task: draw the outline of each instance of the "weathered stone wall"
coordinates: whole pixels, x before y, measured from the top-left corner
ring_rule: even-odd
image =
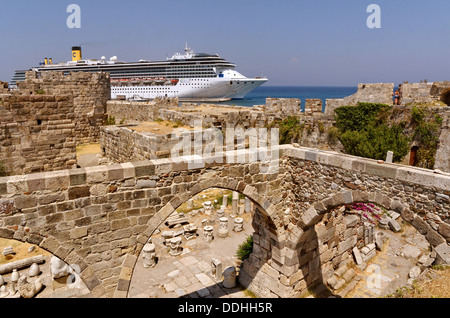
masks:
[[[82,143],[89,143],[98,142],[100,135],[100,127],[106,122],[106,102],[110,96],[109,75],[104,73],[91,74],[79,72],[66,76],[61,72],[44,72],[39,75],[35,72],[27,72],[25,81],[18,83],[18,89],[2,95],[0,109],[0,159],[9,174],[26,174],[35,172],[50,171],[70,168],[76,164],[76,145]]]
[[[317,288],[332,290],[336,285],[334,276],[352,277],[351,267],[354,266],[353,248],[360,248],[366,244],[365,237],[366,226],[359,217],[344,214],[339,207],[357,202],[366,203],[374,203],[386,209],[399,213],[404,221],[413,225],[430,243],[437,250],[450,251],[450,221],[448,213],[450,209],[449,187],[450,177],[445,175],[437,175],[422,169],[414,169],[398,165],[384,164],[349,156],[336,156],[332,154],[304,148],[286,149],[285,154],[289,159],[285,167],[290,176],[286,181],[293,184],[284,201],[289,208],[285,212],[284,224],[287,231],[285,237],[272,229],[270,237],[271,246],[267,250],[267,243],[255,243],[257,253],[253,253],[245,262],[241,274],[246,287],[263,297],[300,297]],[[259,226],[268,229],[267,220],[260,220]],[[271,258],[267,261],[264,259],[268,252]]]
[[[73,120],[75,110],[72,96],[68,95],[51,96],[47,95],[5,95],[0,100],[0,159],[9,174],[27,174],[36,172],[60,170],[70,168],[76,164],[76,151],[75,124]]]
[[[176,108],[179,104],[178,99],[166,98],[158,98],[148,102],[137,102],[125,101],[111,100],[107,102],[107,112],[108,116],[116,118],[116,121],[120,121],[124,120],[128,122],[140,122],[153,121],[159,118],[159,109],[165,109]]]
[[[100,143],[103,151],[103,155],[109,160],[116,163],[130,162],[147,160],[167,158],[170,156],[172,148],[180,141],[176,140],[171,140],[171,134],[164,135],[146,132],[137,132],[132,130],[125,126],[114,126],[112,127],[104,126],[101,131]]]
[[[0,81],[0,94],[8,94],[9,92],[9,88],[8,90],[9,84],[10,83]]]
[[[53,95],[68,95],[73,96],[73,101],[74,109],[71,115],[72,119],[75,124],[75,135],[77,144],[98,142],[100,133],[100,127],[106,123],[106,104],[110,97],[110,81],[108,73],[100,73],[72,72],[69,76],[64,76],[62,72],[43,72],[40,74],[31,71],[26,73],[26,80],[18,83],[18,89],[12,93],[18,95],[34,95],[38,94]]]
[[[450,176],[421,169],[392,164],[381,164],[376,161],[306,148],[296,148],[289,145],[280,147],[280,161],[227,164],[227,154],[218,155],[211,161],[207,158],[196,166],[167,159],[4,178],[0,178],[0,236],[31,242],[49,251],[67,263],[81,266],[81,277],[94,296],[123,297],[127,295],[133,269],[144,245],[157,228],[182,204],[201,191],[216,187],[240,192],[252,200],[258,210],[253,220],[255,231],[255,249],[240,271],[243,282],[262,297],[296,297],[302,295],[308,287],[321,285],[351,259],[350,250],[359,243],[359,225],[346,222],[345,215],[334,213],[334,209],[355,202],[371,202],[398,213],[404,221],[411,224],[426,237],[433,247],[448,252],[450,236],[449,214],[450,206]],[[263,169],[277,163],[280,169],[265,174]],[[216,162],[220,157],[225,164]]]
[[[320,99],[306,99],[305,102],[305,114],[313,116],[316,115],[322,114],[323,105],[323,101]]]
[[[356,106],[359,102],[376,103],[380,103],[389,105],[393,104],[392,98],[394,90],[394,84],[386,83],[366,83],[364,84],[358,84],[358,91],[353,95],[340,99],[327,99],[326,102],[325,114],[330,115],[334,115],[334,111],[337,107],[346,106]]]
[[[406,105],[410,105],[419,104],[432,106],[433,104],[438,106],[446,103],[445,99],[446,95],[444,95],[450,91],[450,81],[443,81],[441,82],[434,82],[412,83],[406,83],[402,84],[402,104]]]
[[[294,98],[267,98],[266,103],[264,107],[264,111],[270,113],[275,113],[284,114],[285,116],[294,115],[298,115],[301,111],[301,100]]]
[[[184,109],[182,111],[174,109],[159,109],[159,118],[177,123],[181,123],[186,126],[193,127],[198,127],[198,123],[200,122],[204,128],[218,127],[223,128],[232,128],[238,126],[246,128],[263,128],[267,123],[277,119],[286,118],[285,114],[281,113],[267,114],[261,111],[256,111],[248,107],[233,107],[232,111],[230,107],[214,105],[201,105],[209,108],[213,111],[206,113],[200,111]],[[214,113],[214,109],[218,109],[217,113]]]
[[[439,107],[439,114],[443,120],[440,131],[439,138],[439,143],[435,158],[435,164],[434,169],[438,169],[450,173],[450,107],[443,108]]]

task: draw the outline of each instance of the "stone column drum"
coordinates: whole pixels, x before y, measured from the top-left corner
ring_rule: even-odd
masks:
[[[170,248],[169,254],[173,256],[177,256],[181,254],[182,252],[182,246],[181,248],[182,239],[179,237],[175,237],[171,239],[170,239],[168,243],[168,245]]]
[[[223,198],[222,206],[225,208],[227,208],[228,204],[228,195],[224,195]]]
[[[225,211],[223,209],[219,209],[218,211],[217,209],[217,215],[220,219],[221,218],[225,216]]]
[[[245,199],[245,205],[244,203],[245,209],[245,213],[249,213],[251,212],[252,204],[251,200],[247,197]]]
[[[223,275],[224,278],[223,285],[226,288],[232,288],[236,287],[236,279],[237,275],[236,268],[232,266],[230,267],[228,267],[224,270]]]
[[[231,217],[235,217],[239,212],[238,210],[239,206],[239,193],[237,192],[233,192],[232,204],[232,208]]]
[[[205,226],[204,229],[204,238],[206,242],[210,242],[214,239],[213,234],[213,230],[215,229],[211,226]]]
[[[234,226],[233,231],[236,232],[242,232],[243,230],[243,225],[244,219],[242,218],[236,218],[234,221]]]
[[[211,201],[207,201],[203,203],[204,211],[205,214],[208,215],[212,215],[212,203]]]
[[[228,218],[224,217],[219,219],[219,225],[218,236],[222,238],[223,238],[227,237],[229,233],[228,226]]]
[[[143,264],[144,268],[148,268],[153,267],[156,265],[156,248],[154,244],[150,243],[149,243],[145,245],[143,249]]]

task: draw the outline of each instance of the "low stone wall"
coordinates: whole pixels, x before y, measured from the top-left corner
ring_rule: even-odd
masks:
[[[106,112],[109,117],[114,117],[116,121],[120,121],[124,120],[128,122],[140,122],[153,121],[158,119],[160,109],[165,109],[176,108],[179,104],[178,99],[166,98],[158,98],[148,102],[139,102],[125,101],[111,100],[107,102],[107,107]]]
[[[110,161],[117,163],[157,159],[168,158],[171,150],[179,141],[171,141],[171,134],[165,135],[155,134],[147,132],[137,132],[130,129],[125,126],[113,126],[109,127],[102,127],[101,133],[100,142],[104,156]]]

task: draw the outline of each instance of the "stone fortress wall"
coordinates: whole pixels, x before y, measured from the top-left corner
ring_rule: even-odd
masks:
[[[216,127],[225,132],[226,128],[241,127],[245,129],[269,127],[274,121],[285,119],[289,116],[298,117],[305,128],[297,142],[303,146],[326,150],[343,152],[343,146],[338,142],[330,142],[328,132],[335,126],[334,109],[343,105],[356,106],[358,102],[383,103],[391,106],[394,84],[377,83],[359,84],[357,93],[342,99],[327,99],[325,112],[322,112],[323,102],[317,99],[305,99],[305,111],[301,112],[302,101],[298,99],[280,98],[268,98],[265,105],[258,105],[251,108],[247,107],[227,106],[211,104],[200,104],[184,103],[180,104],[176,101],[155,101],[148,103],[135,103],[116,101],[108,101],[108,107],[109,115],[124,118],[128,108],[132,107],[133,118],[129,118],[131,123],[139,118],[151,121],[159,119],[194,127],[199,121],[204,128]],[[440,142],[436,155],[435,169],[450,172],[449,106],[442,105],[450,88],[450,82],[437,82],[433,83],[403,83],[403,104],[396,107],[399,114],[410,113],[410,109],[415,105],[440,105],[429,107],[444,120],[439,133]],[[116,152],[117,141],[108,142],[108,135],[112,139],[117,139],[118,134],[112,134],[118,129],[107,127],[103,129],[106,153],[112,153]],[[408,164],[409,160],[407,155],[404,164]],[[126,156],[119,159],[126,160],[131,158]],[[135,134],[135,138],[142,139],[142,137]],[[124,137],[129,143],[130,137]],[[123,134],[129,136],[127,132]]]
[[[26,75],[26,81],[18,83],[18,90],[14,91],[13,94],[26,95],[34,95],[38,94],[47,95],[70,95],[73,99],[73,112],[71,115],[75,124],[75,137],[78,144],[98,142],[100,130],[100,127],[104,125],[106,120],[106,104],[110,97],[110,79],[108,73],[96,73],[92,74],[83,72],[71,72],[71,74],[66,76],[61,72],[44,72],[39,75],[35,72],[29,71]]]
[[[253,218],[255,233],[254,251],[242,267],[241,282],[262,297],[299,297],[312,286],[325,285],[332,289],[339,285],[338,277],[351,275],[345,267],[353,260],[355,248],[362,251],[367,246],[364,234],[366,229],[353,217],[336,210],[355,202],[375,203],[398,214],[426,237],[441,261],[448,262],[450,234],[449,218],[450,186],[448,174],[350,156],[341,153],[318,150],[320,134],[315,137],[312,132],[309,137],[314,148],[301,148],[294,145],[281,145],[278,173],[262,173],[268,162],[255,162],[224,164],[215,162],[193,165],[168,159],[120,163],[104,166],[31,174],[31,164],[21,167],[23,175],[0,178],[0,237],[25,241],[39,245],[67,263],[79,266],[81,278],[94,297],[126,297],[134,267],[142,249],[156,229],[183,203],[201,191],[216,187],[240,192],[252,200],[256,207]],[[148,159],[146,152],[159,149],[141,149],[147,141],[141,136],[125,135],[126,127],[100,127],[108,115],[131,121],[164,119],[190,126],[202,118],[206,127],[226,127],[262,128],[272,121],[292,115],[299,115],[311,124],[333,125],[332,115],[319,113],[320,101],[307,100],[306,113],[300,113],[300,100],[269,100],[267,105],[254,109],[213,106],[203,112],[196,110],[197,105],[166,107],[177,101],[164,100],[140,104],[107,100],[109,86],[106,75],[79,73],[64,77],[60,74],[50,74],[40,78],[29,75],[18,91],[2,96],[0,119],[2,147],[26,145],[12,160],[17,162],[29,152],[31,161],[49,154],[46,143],[39,144],[36,140],[52,141],[69,149],[51,156],[57,158],[67,152],[66,166],[76,143],[100,140],[100,134],[117,134],[109,148],[124,148],[128,152],[118,155],[117,162],[126,159],[138,148],[144,151],[130,161]],[[362,84],[356,95],[347,99],[345,104],[359,101],[386,102],[390,85]],[[61,170],[55,158],[53,163],[42,171]],[[134,114],[122,118],[131,105]],[[5,153],[14,153],[15,147],[10,147]],[[135,143],[134,149],[124,146]],[[166,141],[154,139],[154,144]],[[81,132],[78,125],[87,129]]]
[[[18,83],[18,89],[13,91],[5,91],[0,97],[0,159],[9,174],[24,174],[65,169],[76,166],[76,145],[83,143],[92,143],[98,141],[100,134],[100,127],[106,123],[106,102],[110,97],[109,75],[101,74],[73,73],[65,77],[62,73],[43,73],[39,79],[35,72],[27,72],[26,81]]]

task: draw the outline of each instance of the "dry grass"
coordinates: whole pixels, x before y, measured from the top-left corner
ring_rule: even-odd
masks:
[[[395,295],[391,295],[391,297],[400,298],[450,298],[450,266],[436,266],[433,268],[429,269],[428,273],[421,279],[414,282],[412,288],[408,288],[404,287],[396,291]]]
[[[169,121],[165,121],[159,120],[161,121],[148,122],[144,122],[140,123],[136,126],[131,126],[127,128],[133,131],[140,132],[148,132],[153,133],[159,135],[164,135],[173,133],[180,129],[187,130],[193,130],[189,126],[185,126],[180,123],[176,123]]]
[[[6,258],[3,254],[0,254],[0,265],[1,265],[36,256],[41,255],[45,256],[52,255],[46,251],[35,245],[14,240],[0,239],[0,252],[6,247],[12,247],[16,254],[7,256]],[[32,252],[28,252],[28,250],[31,246],[35,246],[35,248]]]
[[[88,154],[97,154],[101,153],[101,148],[100,144],[84,144],[86,145],[81,145],[77,146],[77,154],[78,156]]]
[[[215,202],[213,201],[220,198],[224,196],[223,195],[227,194],[231,197],[232,191],[214,188],[213,189],[207,190],[204,191],[198,194],[198,199],[194,200],[194,206],[193,210],[196,210],[202,208],[203,206],[202,204],[207,201]],[[180,206],[177,210],[178,213],[187,213],[191,211],[187,209],[187,201]],[[203,195],[205,195],[205,198],[203,198]]]

